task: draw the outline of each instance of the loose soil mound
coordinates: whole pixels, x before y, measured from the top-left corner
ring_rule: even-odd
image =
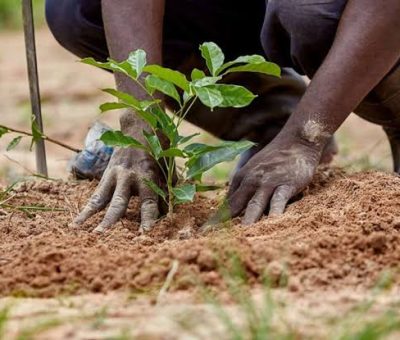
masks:
[[[13,206],[39,205],[63,210],[39,212],[4,211],[0,219],[0,295],[45,296],[128,289],[134,292],[158,288],[165,280],[174,260],[179,261],[179,268],[172,289],[190,289],[203,282],[220,290],[225,286],[221,268],[230,269],[234,255],[240,258],[251,282],[258,283],[267,273],[274,284],[286,276],[291,290],[306,290],[323,286],[336,287],[372,286],[385,271],[393,270],[393,280],[400,282],[396,269],[400,260],[400,178],[394,175],[373,172],[348,175],[338,170],[326,168],[319,171],[313,183],[303,194],[302,198],[290,205],[284,216],[272,219],[266,218],[251,227],[241,227],[237,218],[230,224],[205,236],[199,234],[199,228],[219,202],[199,196],[195,203],[180,207],[173,221],[162,220],[149,234],[139,235],[139,218],[137,201],[133,199],[126,217],[102,237],[89,233],[101,219],[104,213],[94,217],[80,230],[71,230],[68,225],[94,189],[96,183],[35,182],[23,184],[6,204]]]

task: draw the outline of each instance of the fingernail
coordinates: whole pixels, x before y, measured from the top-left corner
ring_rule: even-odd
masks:
[[[144,233],[150,231],[154,225],[155,224],[155,220],[154,222],[150,222],[146,221],[148,222],[141,223],[139,231],[140,233]]]
[[[78,215],[73,221],[72,223],[78,225],[82,225],[84,221],[81,216],[82,215]]]
[[[95,228],[92,232],[92,233],[97,234],[104,234],[104,233],[106,229],[105,227],[99,225],[99,226]]]

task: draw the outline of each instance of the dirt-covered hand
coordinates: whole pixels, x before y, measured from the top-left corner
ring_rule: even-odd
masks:
[[[295,195],[303,190],[311,181],[321,158],[321,149],[310,146],[304,143],[295,143],[276,140],[267,146],[258,153],[234,176],[228,195],[227,201],[231,218],[237,216],[245,209],[245,214],[243,220],[243,224],[250,224],[258,221],[269,205],[269,215],[275,215],[282,214],[289,200]]]
[[[160,175],[158,166],[151,156],[140,150],[128,148],[130,149],[116,149],[104,174],[96,190],[83,210],[75,220],[74,223],[78,225],[82,224],[90,217],[103,209],[109,204],[109,207],[103,220],[93,232],[102,233],[118,221],[125,213],[127,209],[129,201],[132,195],[138,194],[141,204],[141,230],[149,230],[159,216],[158,196],[145,184],[144,179],[150,180],[156,183],[160,184]]]

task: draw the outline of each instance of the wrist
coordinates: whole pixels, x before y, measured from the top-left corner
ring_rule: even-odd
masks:
[[[283,128],[279,134],[276,139],[286,144],[293,145],[301,145],[316,152],[321,152],[330,139],[331,139],[332,135],[324,124],[321,123],[316,120],[309,119],[304,123],[291,124],[287,125]]]

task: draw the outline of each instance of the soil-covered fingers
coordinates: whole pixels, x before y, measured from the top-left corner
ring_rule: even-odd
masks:
[[[269,216],[273,217],[274,216],[282,215],[290,199],[294,196],[296,192],[295,188],[288,185],[283,185],[276,188],[276,189],[271,199],[270,204]]]
[[[251,176],[248,176],[243,179],[240,185],[234,193],[228,195],[228,199],[230,214],[232,218],[240,215],[247,205],[259,187],[259,184],[257,179]]]
[[[150,230],[157,220],[160,214],[159,209],[158,195],[151,189],[147,186],[142,179],[139,184],[139,196],[141,203],[141,222],[140,229],[142,232]]]
[[[128,206],[132,191],[132,176],[126,175],[118,176],[116,187],[109,206],[105,215],[102,221],[92,232],[98,233],[102,233],[104,232],[118,221],[125,213],[128,207]]]
[[[102,179],[93,194],[84,208],[76,218],[74,219],[73,224],[77,225],[81,225],[88,219],[95,214],[106,207],[106,205],[110,202],[115,184],[116,180],[115,175],[113,171],[109,171],[104,174]]]
[[[271,197],[272,192],[274,187],[267,187],[261,186],[257,191],[250,201],[248,202],[244,217],[242,221],[243,225],[249,225],[254,223],[258,221],[264,213]]]

